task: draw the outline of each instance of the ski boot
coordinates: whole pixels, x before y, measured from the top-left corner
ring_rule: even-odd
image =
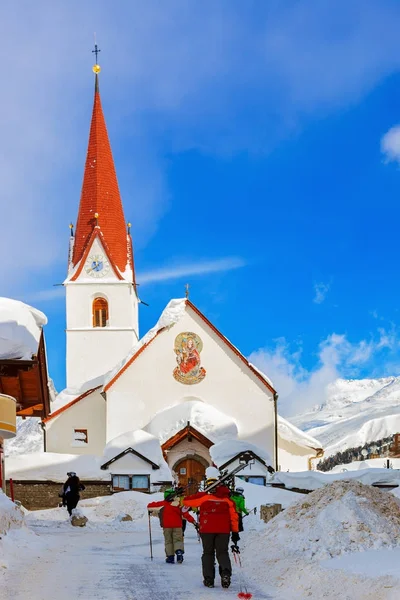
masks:
[[[204,586],[210,588],[214,588],[214,580],[209,577],[205,577],[203,582]]]
[[[221,586],[226,589],[230,587],[231,581],[231,575],[226,573],[221,575]]]
[[[177,563],[183,563],[184,558],[183,557],[183,551],[181,550],[177,550],[176,553],[177,559]]]
[[[174,564],[174,559],[175,559],[174,555],[172,555],[167,557],[165,562],[170,564]]]

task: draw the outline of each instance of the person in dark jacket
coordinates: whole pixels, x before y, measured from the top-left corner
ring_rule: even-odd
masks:
[[[81,483],[78,477],[75,472],[67,473],[68,478],[63,487],[63,503],[65,503],[67,507],[68,512],[71,517],[72,514],[72,510],[75,509],[80,499],[80,492],[84,490],[85,486]]]
[[[182,508],[179,497],[172,494],[166,496],[166,500],[149,503],[147,507],[149,511],[157,508],[162,509],[162,524],[164,536],[166,560],[167,563],[174,563],[176,553],[178,564],[183,562],[184,547],[182,523],[184,518],[197,527],[197,524],[191,515],[189,514],[188,509]]]
[[[197,494],[184,498],[183,505],[192,508],[199,508],[200,514],[199,529],[203,547],[202,564],[203,582],[206,587],[214,588],[215,570],[215,555],[218,561],[222,587],[227,589],[230,585],[232,570],[229,555],[229,539],[232,531],[232,541],[236,543],[238,536],[238,514],[234,502],[229,498],[230,490],[225,486],[219,485],[213,493]]]

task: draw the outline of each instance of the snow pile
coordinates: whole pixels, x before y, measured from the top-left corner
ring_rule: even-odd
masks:
[[[216,444],[210,448],[211,459],[219,468],[231,459],[239,454],[247,451],[251,451],[265,461],[268,466],[272,466],[272,461],[270,455],[260,447],[242,440],[226,440]]]
[[[160,467],[158,470],[152,470],[152,466],[147,463],[143,462],[143,469],[135,469],[135,474],[148,473],[150,472],[152,480],[157,481],[172,481],[172,476],[169,468],[162,454],[160,443],[158,438],[143,430],[136,430],[127,432],[118,436],[109,442],[105,447],[102,462],[103,464],[108,461],[114,458],[129,448],[131,448]],[[122,474],[126,471],[118,465],[118,461],[115,462],[115,472]],[[111,463],[108,470],[113,471],[113,466]]]
[[[158,438],[162,444],[174,435],[179,431],[186,427],[188,422],[201,433],[214,442],[226,439],[236,438],[238,434],[238,429],[236,424],[232,418],[226,415],[210,405],[189,397],[181,403],[168,408],[156,414],[155,416],[144,429]]]
[[[100,469],[102,461],[99,457],[90,455],[78,455],[42,452],[42,453],[27,454],[10,456],[7,460],[6,464],[7,470],[6,476],[15,480],[35,480],[59,482],[64,482],[67,478],[67,472],[74,471],[83,480],[110,480],[110,474],[106,471]]]
[[[308,490],[315,490],[324,486],[331,484],[335,481],[346,481],[351,480],[360,482],[367,485],[371,485],[375,483],[396,483],[400,484],[400,471],[393,469],[383,469],[368,468],[362,470],[347,472],[334,473],[330,472],[326,473],[316,471],[292,472],[276,472],[272,478],[272,482],[284,484],[287,489],[292,489],[294,488]]]
[[[15,505],[3,492],[0,488],[0,536],[5,534],[11,529],[21,528],[24,524],[24,516],[22,510]]]
[[[369,549],[391,548],[400,545],[398,534],[400,526],[400,502],[392,495],[354,481],[339,481],[310,494],[288,508],[268,523],[262,532],[254,533],[249,540],[249,553],[244,551],[243,555],[251,554],[251,558],[245,562],[246,567],[258,574],[263,573],[266,581],[274,580],[275,585],[287,587],[293,597],[299,597],[298,591],[320,598],[326,596],[332,599],[345,597],[353,589],[352,598],[363,599],[382,596],[369,596],[371,583],[352,585],[347,589],[348,582],[345,577],[341,578],[340,587],[336,583],[337,574],[319,570],[319,561],[352,552],[362,552]]]
[[[37,354],[42,327],[47,324],[47,317],[40,311],[20,301],[2,297],[0,297],[0,359],[31,359],[33,354]]]
[[[89,520],[93,524],[106,521],[114,521],[121,524],[121,514],[129,514],[132,518],[134,522],[140,520],[147,515],[147,504],[152,501],[163,499],[163,494],[154,494],[150,495],[143,493],[130,491],[120,492],[111,496],[100,497],[84,500],[79,503],[79,507],[81,511]],[[126,526],[129,522],[122,522],[122,526]]]
[[[359,461],[354,461],[350,463],[342,464],[336,466],[328,472],[329,474],[336,473],[340,473],[350,471],[356,471],[368,469],[377,469],[386,468],[387,458],[381,458],[369,459]],[[389,460],[392,468],[400,472],[400,458],[390,458]],[[388,476],[390,477],[391,472],[389,469]]]

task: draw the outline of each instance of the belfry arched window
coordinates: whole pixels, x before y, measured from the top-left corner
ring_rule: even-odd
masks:
[[[108,303],[106,299],[102,298],[95,298],[93,302],[93,327],[106,327],[109,318]]]

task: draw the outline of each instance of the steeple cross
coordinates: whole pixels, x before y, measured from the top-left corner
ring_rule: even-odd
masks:
[[[187,283],[185,286],[185,297],[188,298],[189,298],[189,291],[190,285]]]
[[[95,40],[95,49],[91,51],[93,52],[91,53],[95,53],[96,60],[96,64],[98,64],[98,53],[102,50],[98,49],[98,46]]]

